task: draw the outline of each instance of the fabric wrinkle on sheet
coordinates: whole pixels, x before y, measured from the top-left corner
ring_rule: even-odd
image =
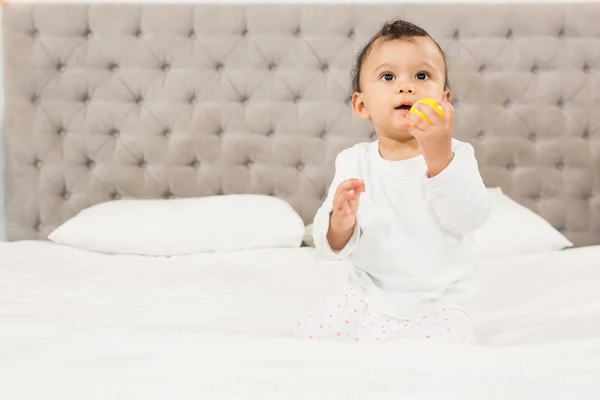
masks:
[[[318,306],[297,322],[295,329],[295,336],[316,340],[370,341],[427,340],[439,342],[465,344],[475,344],[476,340],[469,318],[466,313],[460,310],[451,308],[444,308],[430,314],[413,319],[396,319],[380,313],[370,308],[365,300],[363,295],[352,283],[348,283],[337,292],[327,298]]]

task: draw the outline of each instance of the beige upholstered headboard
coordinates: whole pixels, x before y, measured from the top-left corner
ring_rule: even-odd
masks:
[[[333,163],[337,152],[357,142],[374,139],[370,127],[353,116],[348,105],[350,59],[384,20],[399,16],[424,26],[448,53],[457,111],[457,137],[474,144],[486,185],[499,186],[509,195],[543,216],[578,245],[600,244],[600,4],[492,5],[226,5],[90,4],[43,5],[10,3],[5,6],[4,18],[6,103],[5,122],[7,239],[43,239],[53,228],[87,206],[120,197],[182,197],[237,193],[257,193],[278,196],[289,201],[308,223],[321,203],[333,173]]]

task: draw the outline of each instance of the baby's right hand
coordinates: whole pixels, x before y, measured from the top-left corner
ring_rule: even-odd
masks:
[[[365,191],[364,181],[361,179],[349,179],[340,183],[334,195],[333,202],[333,209],[330,221],[330,230],[336,233],[342,233],[353,229],[356,222],[356,217],[358,210],[361,193]]]

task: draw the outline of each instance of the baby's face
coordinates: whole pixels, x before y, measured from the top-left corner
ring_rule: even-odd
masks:
[[[363,64],[360,77],[362,92],[353,96],[353,107],[356,113],[362,118],[370,118],[379,137],[386,137],[398,140],[406,140],[413,137],[408,134],[409,124],[406,116],[411,105],[420,99],[428,97],[439,101],[443,99],[450,100],[450,92],[444,90],[445,82],[445,68],[443,56],[433,41],[427,37],[415,37],[410,40],[398,40],[376,41],[373,45],[370,53]]]

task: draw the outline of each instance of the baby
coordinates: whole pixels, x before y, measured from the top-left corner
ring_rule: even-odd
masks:
[[[469,304],[474,292],[470,280],[475,264],[469,234],[482,226],[490,214],[490,204],[471,145],[454,139],[454,117],[445,54],[424,29],[402,20],[395,20],[385,24],[356,57],[353,72],[352,108],[358,117],[371,121],[378,137],[376,142],[358,144],[341,152],[335,161],[335,175],[326,200],[315,216],[313,231],[316,250],[327,258],[348,258],[352,266],[347,284],[337,293],[326,299],[297,324],[294,334],[317,340],[434,340],[456,343],[476,343],[470,321]],[[416,105],[431,122],[409,112],[410,107],[421,98],[437,99],[444,111],[444,119],[428,104]]]

